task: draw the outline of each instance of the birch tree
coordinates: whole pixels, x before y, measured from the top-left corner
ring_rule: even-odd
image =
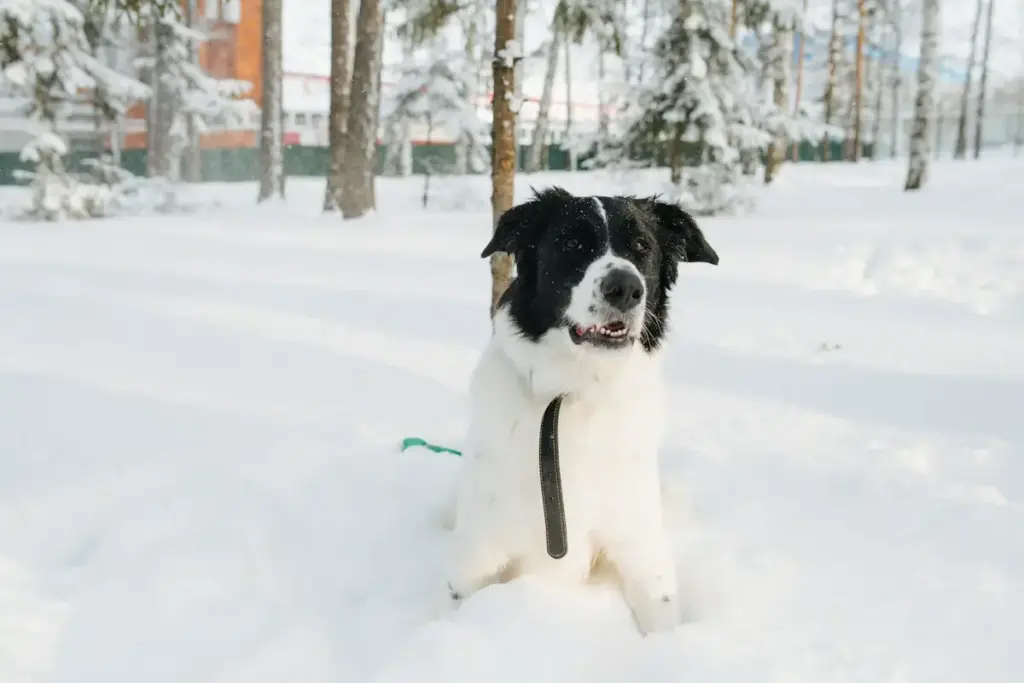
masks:
[[[512,105],[515,91],[515,67],[521,56],[521,48],[515,40],[517,0],[496,0],[495,43],[493,62],[492,167],[492,229],[496,229],[500,216],[513,207],[516,157],[516,112]],[[501,297],[512,281],[514,263],[511,255],[499,252],[491,255],[490,262],[492,281],[491,312],[492,317]]]
[[[983,19],[983,0],[977,0],[975,16],[970,44],[970,51],[967,61],[965,82],[961,97],[959,118],[957,128],[957,135],[954,152],[954,159],[962,159],[966,157],[968,143],[967,138],[968,113],[971,95],[972,79],[975,66],[975,58],[981,23]]]
[[[538,104],[538,109],[532,136],[529,154],[525,170],[530,173],[538,171],[541,166],[542,156],[548,131],[552,101],[562,39],[563,30],[556,8],[556,13],[550,28],[550,38],[547,45],[546,63],[542,94]]]
[[[770,51],[769,72],[772,87],[773,103],[778,114],[788,113],[789,105],[789,89],[791,54],[790,47],[793,41],[793,17],[785,13],[775,12],[772,21],[773,44]],[[773,137],[766,156],[764,176],[764,184],[771,184],[782,164],[788,140],[784,127],[780,126]]]
[[[283,198],[285,190],[285,178],[283,168],[283,75],[282,14],[283,0],[262,0],[262,76],[263,84],[261,110],[260,161],[261,171],[258,201],[262,202],[276,197]]]
[[[572,172],[576,170],[577,161],[573,136],[573,106],[572,83],[572,63],[571,59],[572,45],[572,41],[565,39],[564,44],[565,87],[566,109],[565,131],[564,132],[565,144],[568,154],[568,171]]]
[[[875,100],[873,105],[871,143],[872,143],[870,160],[875,160],[879,157],[880,149],[879,141],[881,134],[882,116],[884,103],[886,67],[880,55],[875,61],[875,66],[873,82],[874,89],[873,93]],[[881,12],[876,12],[873,17],[872,26],[872,41],[879,49],[879,53],[884,44],[885,24],[882,19]]]
[[[809,0],[803,0],[802,5],[798,30],[799,30],[797,47],[795,48],[797,52],[797,59],[796,90],[794,100],[794,108],[793,113],[794,117],[798,116],[800,111],[803,98],[804,70],[806,48],[805,43],[807,29],[806,22]],[[794,145],[792,152],[792,161],[795,162],[799,161],[799,145]]]
[[[857,36],[855,61],[854,129],[852,151],[850,157],[852,161],[857,162],[861,159],[863,146],[862,141],[864,82],[864,53],[866,30],[867,13],[864,0],[857,0]]]
[[[901,125],[900,113],[902,77],[901,72],[901,59],[903,39],[903,14],[900,0],[890,0],[890,13],[893,35],[891,77],[891,130],[890,157],[895,160],[898,155]]]
[[[330,162],[326,183],[324,203],[324,212],[336,212],[340,210],[343,182],[345,151],[345,134],[347,123],[349,94],[350,0],[331,0],[331,38],[330,105],[328,123],[328,131]]]
[[[936,90],[938,70],[941,11],[941,0],[922,0],[922,32],[913,128],[910,145],[910,156],[905,191],[920,190],[926,182],[931,149],[936,105]]]
[[[974,159],[980,158],[982,143],[985,112],[985,104],[992,35],[993,9],[995,0],[989,0],[986,23],[986,35],[982,63],[982,68],[975,124]]]
[[[824,95],[824,122],[828,127],[833,123],[836,107],[837,75],[841,53],[841,25],[840,0],[832,0],[832,6],[829,43],[828,48],[827,82]],[[822,161],[829,161],[831,156],[831,139],[826,131],[823,146]]]
[[[357,37],[353,59],[353,73],[351,85],[345,147],[342,196],[340,204],[343,216],[347,219],[360,217],[372,210],[375,204],[373,193],[373,179],[377,132],[376,125],[379,109],[379,74],[381,66],[381,44],[383,29],[383,15],[379,0],[361,0],[357,20]]]

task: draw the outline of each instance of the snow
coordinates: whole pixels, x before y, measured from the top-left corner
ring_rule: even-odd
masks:
[[[39,134],[22,149],[19,158],[22,162],[31,163],[39,163],[41,156],[46,155],[63,156],[67,154],[67,147],[64,141],[57,135],[51,132],[47,131]]]
[[[0,681],[7,683],[203,683],[573,681],[1012,683],[1024,673],[1018,621],[1024,606],[1024,424],[1024,238],[1019,223],[1020,159],[933,164],[929,185],[916,194],[901,192],[905,166],[877,163],[785,166],[752,215],[699,221],[722,259],[720,267],[683,266],[674,308],[674,343],[666,355],[674,420],[663,458],[667,518],[676,540],[687,621],[673,633],[641,639],[620,600],[607,585],[560,590],[527,578],[486,589],[452,613],[444,592],[445,500],[460,462],[455,456],[397,448],[406,435],[459,447],[468,374],[489,333],[487,262],[477,257],[491,226],[487,177],[437,180],[437,193],[461,191],[475,198],[465,210],[419,211],[420,181],[378,178],[378,213],[351,224],[321,216],[322,181],[290,179],[287,202],[256,208],[252,185],[208,185],[190,191],[222,206],[199,214],[54,224],[0,223],[0,648]],[[555,182],[579,192],[650,192],[666,180],[649,172],[520,176],[517,194]]]

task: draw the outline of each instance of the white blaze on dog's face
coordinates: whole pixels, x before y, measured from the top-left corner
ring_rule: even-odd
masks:
[[[718,257],[690,216],[676,205],[646,198],[612,197],[576,197],[557,187],[535,194],[534,198],[505,212],[482,257],[502,250],[516,257],[517,277],[501,300],[522,337],[535,342],[554,330],[562,330],[577,348],[610,351],[630,348],[639,340],[649,353],[658,347],[666,329],[668,291],[675,282],[679,261],[717,263]]]
[[[607,250],[588,265],[579,283],[571,289],[569,304],[564,314],[570,338],[574,343],[581,345],[586,344],[606,348],[619,348],[630,345],[639,337],[644,323],[645,303],[647,291],[644,278],[634,263],[627,258],[616,254],[609,244]]]

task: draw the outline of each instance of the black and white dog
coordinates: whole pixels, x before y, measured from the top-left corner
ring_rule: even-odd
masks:
[[[586,580],[597,557],[613,565],[640,631],[644,633],[671,628],[679,621],[674,556],[663,526],[657,454],[663,437],[665,398],[659,360],[667,328],[669,292],[676,280],[679,261],[717,264],[719,259],[690,215],[677,206],[652,198],[575,196],[553,187],[504,213],[482,258],[501,251],[514,255],[518,273],[494,314],[494,333],[473,374],[470,389],[470,422],[456,504],[454,557],[448,586],[454,599],[461,600],[503,576],[526,573],[577,582]],[[539,427],[546,407],[557,395],[563,395],[558,432],[568,551],[560,560],[547,554],[538,468]]]

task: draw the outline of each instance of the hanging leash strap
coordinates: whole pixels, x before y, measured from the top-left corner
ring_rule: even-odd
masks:
[[[559,464],[558,435],[559,414],[563,396],[559,394],[546,408],[541,421],[539,457],[540,483],[544,517],[547,552],[553,559],[562,559],[567,553],[567,537],[565,513]]]

